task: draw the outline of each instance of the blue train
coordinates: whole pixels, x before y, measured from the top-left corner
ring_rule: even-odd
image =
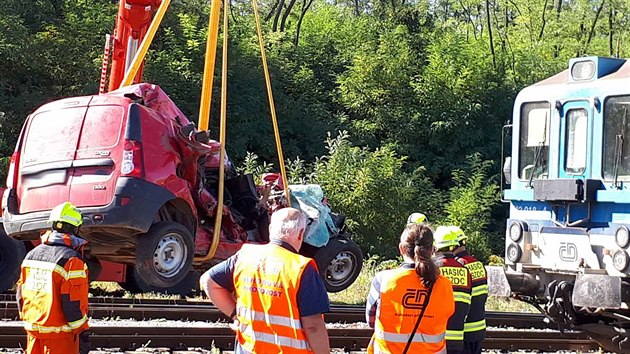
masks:
[[[583,57],[570,59],[568,69],[523,89],[515,100],[511,130],[511,156],[504,157],[503,173],[507,187],[503,191],[503,197],[510,207],[506,228],[505,258],[508,267],[503,280],[491,275],[491,286],[508,282],[510,292],[535,305],[562,328],[572,328],[587,331],[607,350],[624,353],[630,350],[630,309],[630,255],[630,73],[630,60],[598,57]]]

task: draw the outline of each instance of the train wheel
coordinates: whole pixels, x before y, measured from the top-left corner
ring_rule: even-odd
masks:
[[[15,284],[19,277],[20,273],[21,264],[25,256],[26,252],[25,246],[23,242],[15,240],[7,236],[0,224],[0,292],[8,290]]]
[[[630,352],[630,338],[623,332],[617,332],[613,326],[597,323],[589,323],[576,326],[576,329],[583,331],[585,333],[601,346],[601,348],[608,352],[619,353],[626,353]]]

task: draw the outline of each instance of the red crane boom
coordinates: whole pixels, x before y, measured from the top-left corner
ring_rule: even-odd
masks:
[[[129,67],[134,57],[139,45],[145,36],[157,9],[163,0],[121,0],[119,4],[119,8],[113,42],[112,59],[111,57],[112,65],[109,80],[109,92],[119,88],[126,71]],[[136,82],[141,82],[143,68],[143,64],[138,71],[134,80]]]

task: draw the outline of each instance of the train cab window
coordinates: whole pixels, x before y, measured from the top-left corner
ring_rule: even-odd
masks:
[[[628,124],[630,124],[630,96],[619,96],[606,99],[604,106],[603,156],[603,176],[605,180],[623,179],[630,180],[630,141],[627,141],[629,137]]]
[[[566,117],[565,146],[565,171],[570,174],[580,174],[584,172],[586,167],[587,153],[587,140],[588,114],[585,109],[572,109],[567,112]]]
[[[526,103],[521,107],[519,149],[519,178],[524,180],[546,178],[548,177],[549,146],[550,126],[550,104],[547,102],[534,102],[530,103]]]

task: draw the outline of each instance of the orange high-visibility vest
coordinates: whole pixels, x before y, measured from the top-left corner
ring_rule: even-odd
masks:
[[[316,265],[313,260],[290,251],[278,245],[272,244],[266,245],[244,245],[239,252],[234,271],[234,282],[237,300],[236,309],[240,327],[237,332],[237,339],[240,345],[246,352],[270,354],[279,353],[312,353],[302,327],[299,310],[297,306],[297,294],[303,272],[309,264]]]
[[[20,304],[20,316],[29,335],[39,338],[57,338],[64,335],[69,336],[79,333],[89,328],[88,323],[88,280],[87,267],[75,250],[63,245],[55,245],[41,244],[27,254],[22,264],[20,278],[17,284]],[[62,303],[72,304],[64,309]]]
[[[368,353],[373,354],[390,353],[395,354],[402,353],[414,327],[428,291],[422,284],[415,269],[401,268],[383,271],[377,276],[381,277],[380,299],[375,324],[375,332],[368,348]],[[448,279],[440,275],[434,285],[429,302],[407,353],[446,353],[445,333],[448,319],[454,311],[454,300],[452,286]]]

